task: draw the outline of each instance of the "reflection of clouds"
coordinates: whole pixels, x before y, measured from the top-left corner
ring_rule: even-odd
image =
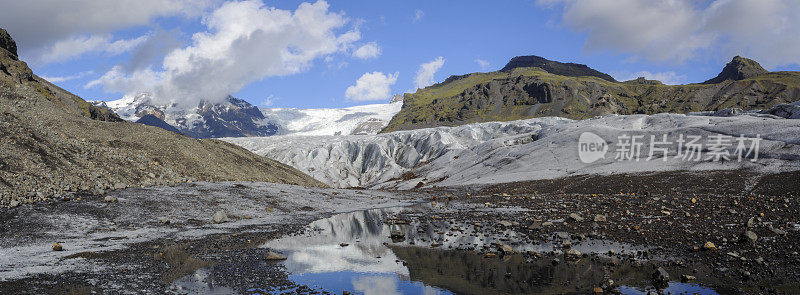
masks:
[[[353,288],[357,291],[362,292],[366,295],[376,294],[381,295],[386,295],[401,294],[398,289],[396,278],[387,276],[361,276],[363,277],[354,278],[352,281]]]
[[[391,250],[384,246],[379,255],[371,254],[362,247],[351,246],[342,248],[334,244],[328,244],[326,245],[311,245],[303,247],[299,246],[294,248],[288,254],[288,258],[284,263],[288,271],[295,273],[317,273],[341,271],[348,271],[386,273],[392,273],[405,276],[409,275],[408,269],[401,264],[396,262],[397,257]],[[376,256],[382,256],[378,260]]]

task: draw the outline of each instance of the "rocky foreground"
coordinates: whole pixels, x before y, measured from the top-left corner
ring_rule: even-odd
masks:
[[[308,293],[326,291],[292,281],[282,261],[298,243],[271,243],[278,237],[306,236],[303,225],[339,212],[426,203],[421,209],[379,214],[358,214],[316,223],[324,228],[343,222],[346,228],[335,228],[341,239],[331,246],[314,246],[302,258],[323,269],[330,267],[328,254],[346,249],[366,251],[357,266],[386,265],[428,285],[461,293],[566,293],[617,292],[627,287],[651,290],[682,282],[687,286],[701,286],[722,294],[800,293],[800,213],[797,201],[797,172],[762,176],[740,171],[719,171],[702,173],[674,172],[566,178],[416,193],[367,190],[324,189],[260,183],[184,184],[174,187],[118,190],[105,196],[77,195],[70,199],[0,210],[0,288],[15,293],[39,293],[48,290],[79,293],[99,292],[176,293],[198,292],[247,293],[274,290]],[[362,218],[372,217],[394,229],[375,232],[392,251],[374,255],[372,240],[363,237],[380,226]],[[187,289],[186,282],[200,280],[202,289]],[[381,256],[393,258],[381,263]]]

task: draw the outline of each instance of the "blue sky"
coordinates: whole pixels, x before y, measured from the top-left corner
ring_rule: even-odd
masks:
[[[96,20],[96,26],[44,21],[41,30],[48,30],[48,26],[63,27],[63,32],[45,38],[33,28],[24,27],[26,19],[0,16],[0,26],[7,28],[20,44],[22,58],[27,60],[37,74],[50,78],[58,85],[88,100],[111,100],[167,82],[166,99],[229,92],[256,105],[275,107],[338,107],[385,102],[390,95],[416,89],[415,80],[421,65],[442,58],[442,66],[429,68],[436,83],[451,75],[498,70],[512,57],[520,55],[539,55],[552,60],[582,63],[620,79],[643,75],[670,83],[701,82],[716,75],[733,56],[738,54],[754,58],[770,70],[799,70],[800,37],[791,27],[796,24],[792,13],[800,12],[797,2],[773,0],[759,3],[775,8],[755,13],[743,1],[688,1],[659,6],[633,0],[607,1],[574,0],[504,1],[330,1],[324,13],[326,18],[340,23],[327,27],[338,45],[331,48],[325,39],[311,45],[296,45],[305,41],[304,33],[286,33],[298,37],[283,47],[302,52],[303,61],[284,68],[267,71],[259,69],[263,59],[275,58],[272,40],[288,35],[267,35],[263,41],[242,45],[235,55],[215,62],[231,66],[210,77],[202,76],[209,68],[201,68],[188,77],[198,77],[195,86],[183,77],[164,78],[164,56],[190,46],[213,59],[217,57],[199,45],[191,37],[198,32],[224,37],[208,25],[209,20],[240,22],[237,18],[211,17],[225,2],[209,0],[203,7],[186,7],[187,1],[152,0],[152,5],[166,6],[163,2],[174,2],[175,9],[142,9],[141,18],[124,20]],[[271,8],[294,12],[303,1],[264,1],[251,3],[248,9],[264,12]],[[371,42],[381,51],[366,58],[356,57],[354,51]],[[735,17],[748,24],[746,29],[732,30],[726,19]],[[25,7],[23,3],[14,14],[47,12],[45,7]],[[69,15],[77,20],[94,17],[90,10]],[[264,67],[286,64],[286,60],[264,63]],[[119,75],[102,81],[116,66]],[[131,81],[140,74],[146,77],[135,83]],[[177,72],[190,65],[178,63]],[[76,56],[63,53],[86,51]],[[185,91],[198,88],[201,94]],[[764,35],[764,29],[776,32]],[[249,25],[251,18],[241,23]],[[364,75],[377,72],[382,75]]]

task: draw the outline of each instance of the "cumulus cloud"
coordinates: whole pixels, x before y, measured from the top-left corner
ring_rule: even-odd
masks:
[[[355,85],[351,86],[346,89],[345,96],[348,100],[355,101],[362,101],[385,100],[389,99],[391,92],[391,86],[396,83],[399,73],[389,74],[388,75],[378,71],[370,73],[365,73],[357,80]]]
[[[414,12],[414,17],[413,15],[412,21],[413,23],[417,23],[422,20],[423,16],[424,18],[424,13],[422,10],[418,9],[417,8]]]
[[[489,69],[490,65],[490,64],[488,61],[480,59],[475,59],[475,61],[481,68],[481,70],[485,71]]]
[[[46,49],[34,62],[44,64],[55,62],[62,62],[82,55],[89,52],[98,53],[104,53],[112,55],[117,55],[126,52],[139,45],[145,42],[149,37],[148,35],[137,37],[139,38],[114,40],[110,35],[100,36],[96,35],[90,36],[77,36],[57,42]]]
[[[57,83],[64,82],[85,77],[85,76],[94,74],[94,71],[87,71],[85,72],[81,72],[73,75],[67,76],[42,76],[44,79],[52,83]]]
[[[434,74],[444,65],[445,60],[441,55],[434,60],[430,62],[421,64],[417,72],[414,80],[415,82],[415,88],[420,89],[434,84]]]
[[[22,55],[36,60],[38,56],[47,53],[46,49],[57,42],[68,42],[81,36],[103,36],[120,29],[149,24],[156,17],[197,17],[215,5],[219,0],[122,0],[106,1],[84,0],[60,1],[49,1],[45,4],[41,1],[24,1],[0,0],[0,26],[8,30],[18,44]]]
[[[376,42],[370,42],[358,48],[353,52],[353,56],[360,59],[369,59],[376,58],[381,55],[382,51]]]
[[[679,75],[672,71],[652,73],[648,71],[638,71],[640,72],[630,73],[624,72],[616,73],[612,73],[615,78],[620,81],[626,81],[635,79],[641,77],[643,77],[649,80],[656,80],[660,81],[665,84],[672,85],[684,84],[687,78],[685,75]]]
[[[207,30],[194,34],[191,45],[173,50],[165,56],[160,69],[149,68],[126,73],[121,66],[115,67],[98,79],[87,84],[86,88],[101,85],[105,91],[122,92],[127,96],[145,92],[150,93],[152,102],[161,104],[174,103],[185,106],[196,106],[199,101],[217,102],[253,82],[269,77],[289,75],[304,71],[311,67],[313,60],[344,51],[361,38],[357,29],[341,32],[348,22],[343,14],[328,11],[329,6],[324,0],[313,3],[302,3],[295,11],[283,10],[264,6],[262,1],[227,2],[202,20]]]
[[[586,47],[590,50],[608,49],[629,54],[649,60],[662,62],[666,61],[681,62],[705,54],[715,54],[724,53],[726,59],[737,54],[752,57],[769,66],[800,64],[800,38],[796,38],[796,28],[800,26],[800,3],[793,0],[723,0],[701,1],[685,0],[663,1],[629,0],[600,1],[595,0],[538,0],[538,4],[563,10],[562,21],[568,27],[587,34]]]

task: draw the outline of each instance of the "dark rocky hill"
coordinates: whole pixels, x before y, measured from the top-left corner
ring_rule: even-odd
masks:
[[[739,57],[734,58],[717,77],[701,84],[675,85],[665,85],[655,80],[637,79],[624,82],[617,82],[609,76],[582,65],[560,63],[533,56],[513,58],[501,71],[453,76],[442,82],[403,96],[404,104],[400,112],[394,116],[383,132],[442,126],[453,126],[477,122],[504,121],[547,116],[555,116],[577,119],[613,114],[651,114],[664,112],[683,113],[737,108],[743,110],[768,109],[780,104],[789,103],[800,100],[800,72],[767,72],[754,61]]]
[[[52,199],[70,191],[87,191],[97,193],[110,189],[138,186],[164,185],[195,180],[221,181],[226,180],[261,181],[317,186],[324,185],[289,166],[256,155],[240,147],[218,140],[199,140],[159,128],[124,121],[108,109],[97,107],[33,74],[26,64],[18,58],[15,44],[7,32],[0,29],[0,117],[0,206]]]

